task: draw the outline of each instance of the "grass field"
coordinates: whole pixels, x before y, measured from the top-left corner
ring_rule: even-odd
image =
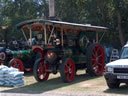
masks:
[[[87,74],[86,75],[84,70],[82,71],[78,71],[74,81],[70,83],[63,83],[60,77],[59,73],[56,75],[51,74],[48,80],[49,81],[41,82],[37,82],[34,78],[32,73],[26,73],[24,78],[25,84],[24,86],[18,87],[0,87],[0,91],[2,92],[9,93],[16,93],[33,94],[39,94],[47,92],[52,93],[69,94],[98,94],[107,96],[122,95],[128,95],[128,86],[122,83],[119,89],[109,89],[106,84],[106,82],[103,76],[96,77],[92,77]]]

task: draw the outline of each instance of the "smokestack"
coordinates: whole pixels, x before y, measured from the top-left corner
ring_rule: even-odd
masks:
[[[55,16],[55,5],[54,0],[49,0],[49,16],[50,18],[54,18]]]

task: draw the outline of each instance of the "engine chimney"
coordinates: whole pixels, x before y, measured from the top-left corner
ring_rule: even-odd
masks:
[[[49,0],[49,17],[50,19],[54,19],[55,17],[55,5],[54,0]]]

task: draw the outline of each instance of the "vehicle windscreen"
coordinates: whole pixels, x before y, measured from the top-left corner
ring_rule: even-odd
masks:
[[[123,59],[128,58],[128,47],[124,47],[121,54],[120,58]]]

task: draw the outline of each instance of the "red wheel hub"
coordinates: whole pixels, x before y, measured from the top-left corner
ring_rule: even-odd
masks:
[[[104,69],[105,60],[104,53],[104,52],[101,46],[98,45],[97,44],[93,50],[92,59],[92,65],[93,69],[96,74],[97,75],[101,75]]]

